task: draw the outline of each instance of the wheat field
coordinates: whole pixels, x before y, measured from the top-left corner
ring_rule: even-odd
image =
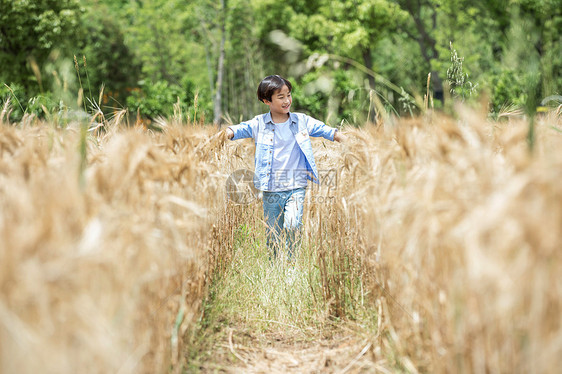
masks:
[[[0,230],[1,236],[0,259],[0,371],[5,373],[28,372],[70,373],[75,372],[166,372],[171,367],[180,367],[185,330],[196,320],[205,289],[205,276],[208,269],[206,247],[214,202],[222,187],[215,157],[197,147],[209,142],[207,130],[175,126],[161,133],[152,133],[141,128],[121,129],[118,117],[104,124],[104,131],[83,133],[78,122],[64,125],[41,122],[0,125]]]
[[[355,309],[358,300],[374,313],[368,351],[364,357],[384,370],[412,372],[555,372],[562,356],[562,294],[560,240],[562,236],[562,120],[555,110],[536,119],[533,152],[527,144],[528,121],[520,116],[491,122],[484,113],[458,106],[455,119],[434,112],[412,119],[389,118],[381,123],[347,130],[349,141],[343,145],[322,141],[313,142],[318,169],[337,171],[337,186],[309,190],[305,218],[305,239],[319,271],[317,285],[328,317],[364,323]],[[161,131],[125,125],[124,116],[66,123],[25,118],[21,123],[8,123],[3,111],[0,126],[0,369],[4,373],[32,373],[183,372],[187,366],[190,335],[200,319],[209,286],[233,259],[240,227],[252,217],[253,224],[260,225],[257,205],[236,205],[226,199],[224,185],[229,173],[241,168],[253,168],[253,142],[230,142],[212,126],[185,124],[173,119],[157,121]]]
[[[350,232],[360,231],[352,245],[340,244],[340,251],[350,250],[363,259],[363,271],[373,290],[374,305],[379,311],[374,347],[374,359],[409,372],[555,372],[561,363],[562,351],[561,317],[562,283],[560,276],[562,260],[562,169],[560,108],[537,120],[535,145],[531,153],[527,140],[529,126],[527,120],[515,118],[492,122],[482,113],[458,106],[456,120],[438,115],[398,122],[354,132],[355,140],[344,154],[330,161],[343,166],[338,201],[329,221],[340,220],[346,227],[333,228],[345,236]]]

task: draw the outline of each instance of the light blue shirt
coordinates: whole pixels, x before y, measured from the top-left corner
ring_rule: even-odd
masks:
[[[268,191],[270,187],[270,181],[272,177],[272,169],[274,145],[275,125],[272,120],[270,112],[259,115],[248,121],[230,127],[234,134],[232,140],[244,138],[253,138],[256,146],[255,161],[255,173],[254,184],[258,190]],[[336,129],[326,125],[320,121],[302,113],[294,113],[290,112],[290,119],[289,128],[304,157],[307,173],[307,179],[313,180],[315,183],[319,183],[319,179],[318,172],[313,155],[310,137],[321,137],[333,141]]]
[[[272,177],[270,180],[268,191],[285,191],[292,190],[297,188],[306,187],[308,178],[307,177],[308,173],[306,167],[306,163],[305,158],[290,128],[291,120],[290,118],[284,123],[276,123],[274,127],[273,155],[272,168]]]

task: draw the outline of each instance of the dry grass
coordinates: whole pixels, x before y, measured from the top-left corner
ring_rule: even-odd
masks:
[[[41,121],[32,126],[0,124],[0,371],[5,373],[138,372],[163,372],[181,369],[185,332],[199,315],[205,284],[207,238],[213,209],[221,200],[223,178],[218,172],[215,158],[222,139],[213,136],[205,128],[171,127],[155,134],[140,129],[119,131],[117,122],[106,123],[106,132],[89,135],[87,142],[87,165],[81,179],[80,125],[71,123],[64,130]],[[196,146],[207,143],[206,153]]]
[[[379,310],[379,320],[372,350],[377,360],[392,367],[414,372],[555,372],[561,363],[562,351],[562,286],[560,275],[562,271],[562,189],[561,118],[554,112],[538,120],[536,147],[531,155],[526,142],[528,124],[521,118],[493,124],[477,113],[458,107],[458,122],[437,115],[354,131],[354,139],[342,156],[338,149],[326,151],[326,165],[341,167],[336,203],[331,207],[322,208],[337,235],[330,235],[340,251],[362,258],[364,277],[374,297],[372,307]],[[340,244],[346,237],[352,244]]]

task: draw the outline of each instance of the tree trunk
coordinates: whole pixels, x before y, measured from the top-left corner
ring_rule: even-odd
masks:
[[[222,92],[224,76],[225,45],[226,37],[226,5],[225,0],[221,0],[222,13],[221,36],[220,48],[217,72],[217,77],[215,90],[214,107],[214,124],[220,128],[221,121],[222,117]]]
[[[210,92],[213,92],[215,82],[214,79],[214,69],[212,65],[211,58],[211,53],[210,49],[213,48],[208,44],[210,43],[205,43],[205,53],[207,69],[209,82],[209,88]]]
[[[436,24],[437,10],[429,4],[422,4],[418,1],[409,0],[404,2],[406,10],[409,13],[413,20],[418,33],[415,38],[420,48],[424,60],[431,66],[431,61],[438,58],[438,52],[436,48],[436,40],[430,35],[422,18],[421,6],[425,5],[431,9],[431,28],[435,30]],[[438,100],[444,101],[444,97],[443,84],[439,72],[432,70],[431,73],[434,94],[434,98]]]
[[[222,114],[222,91],[224,71],[224,65],[225,51],[224,49],[225,39],[224,30],[221,40],[220,52],[217,73],[216,89],[214,101],[214,124],[220,127],[220,125]]]
[[[373,66],[372,59],[371,50],[368,48],[364,48],[362,54],[364,66],[370,70],[372,70]],[[374,90],[376,85],[375,81],[375,77],[369,74],[368,78],[370,89]]]
[[[372,71],[373,69],[373,64],[371,51],[369,48],[365,48],[362,52],[363,62],[365,67]],[[376,95],[375,90],[376,92],[376,86],[375,77],[369,73],[368,78],[369,86],[371,91],[369,93],[369,101],[373,100],[371,95]],[[372,101],[369,106],[370,110],[367,114],[367,120],[371,119],[373,123],[377,123],[375,106]]]

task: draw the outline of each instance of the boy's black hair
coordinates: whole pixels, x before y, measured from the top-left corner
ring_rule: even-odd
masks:
[[[258,87],[257,94],[258,99],[262,102],[266,100],[271,102],[272,96],[276,91],[281,89],[285,84],[291,93],[292,89],[292,86],[290,82],[284,78],[279,75],[271,75],[264,78],[260,83]]]

